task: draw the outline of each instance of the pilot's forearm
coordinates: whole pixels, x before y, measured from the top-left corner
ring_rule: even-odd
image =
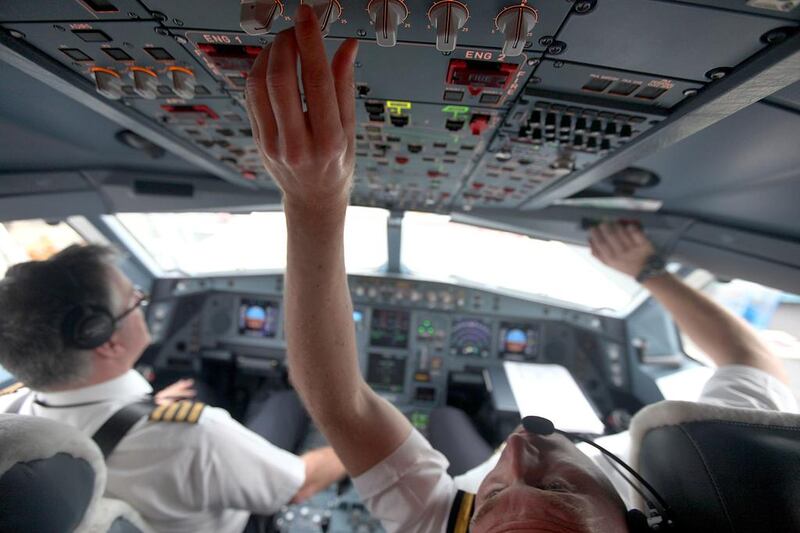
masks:
[[[286,329],[290,375],[315,421],[334,448],[351,475],[358,475],[385,458],[405,440],[411,430],[409,423],[393,406],[376,395],[364,382],[359,369],[351,302],[345,270],[343,237],[344,207],[325,211],[300,209],[287,205],[288,245],[287,270],[285,289]]]
[[[654,297],[669,311],[681,330],[687,334],[718,366],[737,364],[751,366],[767,371],[788,384],[788,378],[782,363],[759,337],[754,329],[740,318],[732,314],[704,294],[692,288],[670,273],[647,280],[644,284]]]

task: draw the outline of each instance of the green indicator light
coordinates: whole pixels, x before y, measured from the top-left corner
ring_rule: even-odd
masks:
[[[449,105],[442,108],[442,113],[448,113],[452,114],[452,119],[457,119],[461,115],[468,114],[470,111],[470,107],[467,106]]]
[[[424,334],[426,330],[424,326],[423,328],[422,326],[418,328],[418,333],[420,334]]]
[[[435,328],[431,327],[429,328],[428,329],[428,333],[432,334],[434,333],[434,329]]]

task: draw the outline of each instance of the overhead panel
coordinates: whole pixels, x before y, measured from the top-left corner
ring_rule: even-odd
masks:
[[[746,2],[670,2],[658,0],[423,1],[316,0],[311,3],[325,17],[326,49],[330,58],[346,37],[361,41],[355,71],[357,105],[356,174],[353,201],[359,204],[442,212],[477,207],[516,209],[558,195],[551,192],[578,173],[620,152],[654,128],[669,122],[689,102],[703,97],[710,85],[773,44],[765,35],[778,28],[787,39],[797,28],[795,7],[781,13]],[[270,190],[275,188],[253,144],[245,107],[245,82],[257,53],[280,31],[291,27],[299,0],[77,0],[49,1],[5,0],[0,7],[0,25],[18,41],[51,57],[71,76],[74,71],[96,87],[97,97],[135,111],[147,127],[163,128],[185,140],[201,160],[219,163],[217,175],[237,184]]]
[[[619,69],[696,81],[707,81],[706,73],[716,68],[732,68],[763,47],[761,36],[773,29],[785,25],[783,21],[724,10],[712,9],[675,2],[631,0],[598,1],[595,9],[587,15],[571,17],[557,37],[568,45],[559,59]]]

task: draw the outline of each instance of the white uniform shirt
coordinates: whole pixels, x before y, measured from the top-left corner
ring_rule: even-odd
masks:
[[[271,515],[293,497],[305,481],[305,466],[300,458],[271,444],[230,417],[227,410],[206,406],[196,424],[165,422],[152,423],[144,419],[131,429],[107,461],[108,477],[106,496],[123,500],[135,508],[157,532],[188,532],[241,533],[251,513]],[[132,370],[122,376],[94,386],[63,392],[29,394],[18,414],[40,416],[71,425],[91,437],[111,415],[126,405],[142,399],[153,390],[140,374]],[[4,412],[15,399],[27,389],[0,398],[0,412]]]
[[[407,440],[387,458],[354,480],[354,484],[373,516],[380,519],[389,533],[445,533],[452,504],[458,489],[476,494],[482,480],[495,466],[499,458],[499,453],[494,454],[489,460],[461,476],[453,478],[447,474],[448,462],[444,456],[433,448],[415,429]],[[748,366],[732,365],[718,369],[703,389],[699,402],[731,407],[763,409],[797,413],[798,409],[796,400],[788,386],[765,372]],[[631,506],[630,487],[600,453],[587,445],[578,445],[579,449],[588,455],[610,479],[630,507]],[[626,462],[630,461],[630,438],[628,432],[597,439],[597,443],[607,448]]]

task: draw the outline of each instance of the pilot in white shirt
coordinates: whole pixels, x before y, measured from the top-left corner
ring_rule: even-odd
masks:
[[[446,458],[433,447],[414,429],[407,440],[385,460],[354,479],[354,484],[370,513],[381,519],[388,532],[417,532],[444,533],[455,530],[447,526],[455,527],[455,521],[449,521],[458,490],[470,495],[477,494],[482,482],[496,466],[501,455],[499,451],[485,462],[464,474],[453,478],[447,472],[449,464]],[[787,385],[763,370],[743,365],[732,365],[719,368],[707,383],[698,401],[719,406],[769,410],[796,413],[798,409],[796,399]],[[576,446],[595,463],[611,481],[629,508],[635,507],[634,493],[629,484],[599,451],[584,444]],[[625,431],[614,435],[594,440],[629,464],[631,442],[629,432]]]
[[[146,400],[153,391],[148,382],[131,367],[151,341],[140,305],[144,298],[113,263],[110,250],[96,246],[72,247],[46,261],[25,263],[11,268],[0,285],[0,364],[29,387],[0,396],[0,411],[44,417],[74,426],[90,437],[115,413],[125,406]],[[330,448],[315,449],[299,457],[275,446],[235,420],[224,410],[188,400],[152,408],[151,417],[143,416],[125,435],[107,459],[107,495],[131,504],[154,530],[161,532],[242,532],[251,514],[270,515],[293,499],[303,499],[343,477],[345,469]]]

